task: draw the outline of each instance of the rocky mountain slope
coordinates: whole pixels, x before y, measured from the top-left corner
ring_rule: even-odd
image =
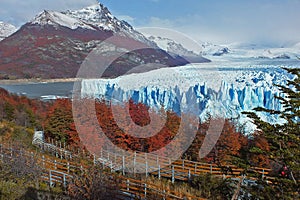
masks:
[[[157,48],[156,44],[149,40],[127,23],[119,20],[111,14],[109,10],[101,4],[97,4],[77,11],[55,12],[56,11],[44,11],[39,14],[29,22],[24,25],[14,34],[0,42],[0,78],[5,79],[28,78],[68,78],[75,77],[80,66],[89,53],[99,44],[103,45],[98,50],[99,55],[103,56],[104,59],[109,59],[121,52],[125,54],[112,62],[104,77],[115,77],[124,74],[134,67],[142,64],[153,63],[161,64],[167,66],[174,66],[187,64],[189,62],[180,57],[173,57],[164,51]],[[148,71],[152,69],[151,67],[145,67],[142,71]],[[103,41],[114,36],[114,39],[103,43]],[[141,50],[130,51],[133,49],[139,49]],[[157,69],[157,66],[152,67]]]

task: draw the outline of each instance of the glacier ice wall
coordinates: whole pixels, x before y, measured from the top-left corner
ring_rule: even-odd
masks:
[[[213,117],[223,117],[231,119],[238,119],[238,122],[245,125],[247,131],[251,131],[255,128],[249,123],[249,119],[240,113],[243,111],[250,111],[256,107],[261,107],[269,109],[282,109],[280,102],[275,97],[275,95],[282,96],[274,86],[259,85],[261,86],[247,84],[243,87],[237,87],[232,83],[227,83],[226,81],[222,81],[220,89],[216,91],[208,87],[206,83],[199,83],[189,87],[187,90],[183,91],[177,86],[166,88],[162,88],[158,86],[145,86],[138,89],[125,89],[115,83],[106,82],[102,80],[83,80],[81,84],[81,94],[83,97],[96,98],[104,98],[108,100],[112,100],[116,102],[127,102],[130,98],[135,102],[140,102],[156,109],[164,108],[168,110],[172,110],[179,114],[182,112],[195,114],[199,116],[202,121],[205,121],[209,115]],[[277,120],[275,116],[270,116],[266,114],[261,114],[261,117],[268,121],[273,122]]]

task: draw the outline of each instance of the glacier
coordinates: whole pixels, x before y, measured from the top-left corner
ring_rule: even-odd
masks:
[[[128,102],[130,98],[136,103],[140,102],[154,109],[158,110],[162,108],[173,111],[180,115],[180,113],[188,113],[198,115],[201,121],[205,121],[210,116],[216,118],[220,117],[224,118],[233,119],[248,133],[254,131],[255,127],[245,115],[240,113],[244,111],[252,111],[253,108],[260,107],[271,109],[282,110],[282,106],[279,101],[275,96],[283,96],[273,84],[285,84],[286,80],[292,78],[279,67],[254,66],[243,69],[236,67],[226,67],[211,69],[203,68],[202,64],[188,66],[155,70],[142,74],[134,74],[128,75],[114,79],[85,79],[81,81],[81,96],[85,98],[94,98],[110,100],[116,103]],[[276,123],[280,122],[277,116],[269,115],[265,113],[258,113],[262,118],[270,122]],[[216,81],[216,76],[220,79]]]

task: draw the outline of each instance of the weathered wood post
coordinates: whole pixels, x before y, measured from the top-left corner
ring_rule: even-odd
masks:
[[[67,171],[69,175],[70,172],[70,163],[68,161],[67,166]]]
[[[175,181],[175,178],[174,165],[172,165],[172,183],[176,182]]]
[[[133,169],[134,167],[133,171],[134,169],[134,175],[136,172],[136,150],[134,153],[133,164]]]
[[[145,158],[145,173],[147,179],[148,176],[148,166],[147,153],[144,154]]]
[[[57,162],[58,161],[54,160],[54,166],[56,170],[57,168]]]
[[[45,158],[43,154],[42,159],[42,163],[44,169],[45,167]]]
[[[158,175],[159,181],[161,178],[161,169],[159,164],[158,166]]]
[[[129,185],[130,183],[128,179],[127,178],[126,183],[127,191],[129,191]]]
[[[144,193],[145,199],[147,196],[147,185],[148,184],[144,183]]]
[[[66,187],[66,175],[67,174],[63,173],[63,185],[65,189]]]
[[[146,177],[148,177],[148,162],[149,161],[145,160],[145,169]]]
[[[125,158],[123,154],[122,159],[122,174],[125,175]]]
[[[49,170],[49,186],[52,187],[53,187],[52,180],[51,170]]]

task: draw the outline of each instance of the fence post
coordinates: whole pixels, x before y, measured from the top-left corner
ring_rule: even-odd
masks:
[[[161,169],[159,164],[158,166],[158,175],[159,181],[161,178]]]
[[[63,186],[66,187],[66,174],[64,172],[63,177]]]
[[[45,158],[43,154],[42,159],[42,163],[44,169],[45,167]]]
[[[122,174],[125,175],[125,158],[123,154],[122,159]]]
[[[189,168],[188,175],[188,180],[190,180],[191,176],[191,172]]]
[[[128,179],[126,181],[127,191],[129,191],[129,185],[130,183]]]
[[[52,181],[51,170],[49,170],[49,184],[51,188],[52,186]]]
[[[148,161],[146,159],[145,163],[146,161],[145,166],[146,177],[148,177]]]
[[[93,155],[93,162],[95,166],[96,164],[96,158],[94,153]]]
[[[184,162],[185,162],[183,158],[182,163],[182,167],[184,170]]]
[[[210,164],[210,174],[212,174],[212,164]]]
[[[147,193],[147,184],[145,182],[144,187],[144,193],[146,199]]]
[[[67,172],[70,173],[70,165],[68,161],[67,166]]]
[[[195,175],[196,173],[197,167],[197,163],[195,163]]]
[[[174,183],[175,179],[174,165],[172,165],[172,183]]]
[[[264,169],[262,169],[262,180],[264,177]]]
[[[57,162],[58,161],[54,160],[55,169],[57,169]]]
[[[134,170],[133,168],[134,172],[135,175],[136,171],[136,150],[134,153],[134,159],[133,157],[134,161],[133,159],[133,164]]]

